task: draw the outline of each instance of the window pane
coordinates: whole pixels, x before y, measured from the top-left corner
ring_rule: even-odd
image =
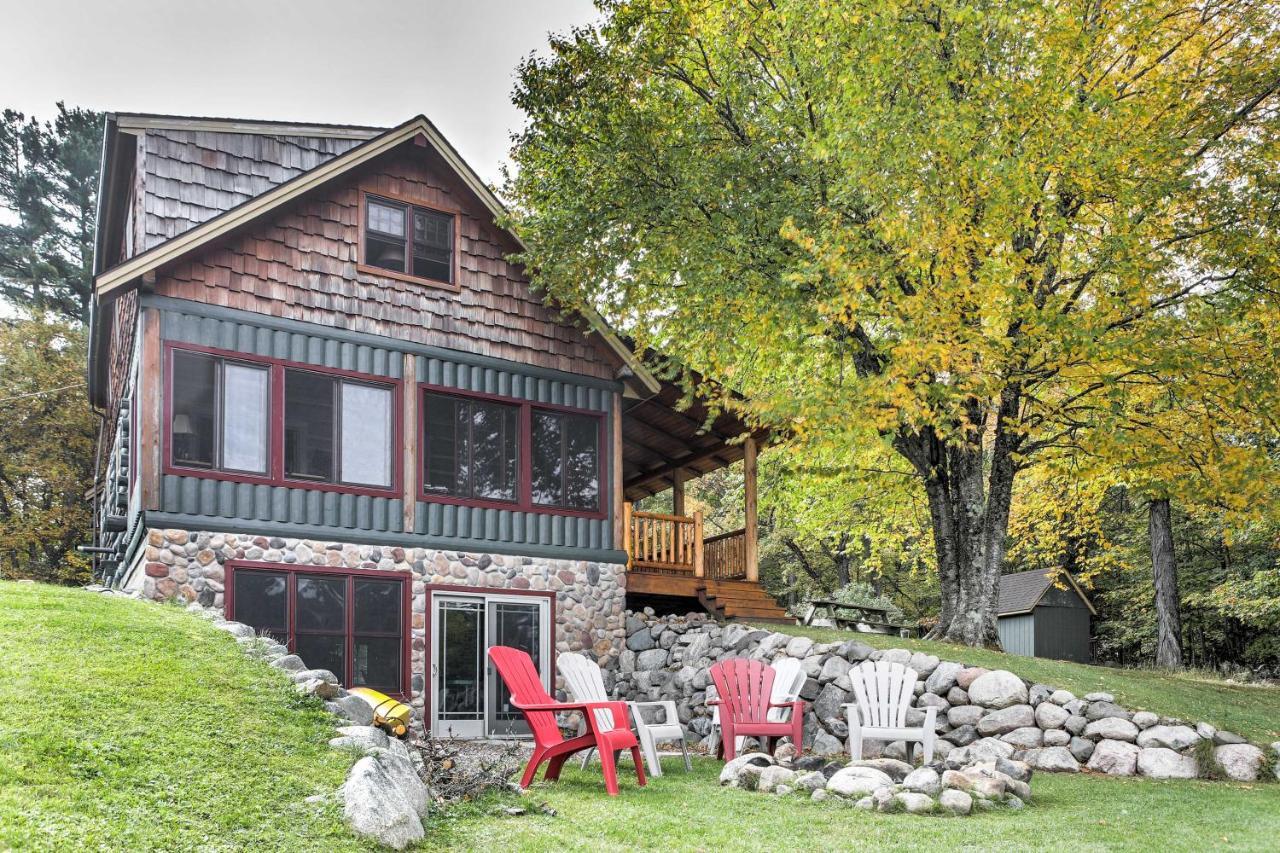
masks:
[[[287,476],[333,482],[334,379],[309,371],[287,370],[285,374],[285,472]]]
[[[295,627],[296,631],[346,631],[346,578],[338,577],[299,576],[297,580]],[[310,660],[304,657],[304,661],[313,666]]]
[[[224,362],[223,371],[223,391],[222,424],[223,435],[222,468],[266,474],[267,443],[268,373],[266,369]]]
[[[534,412],[532,419],[532,498],[534,503],[545,505],[563,505],[562,458],[562,424],[560,416],[544,412]]]
[[[379,238],[369,234],[366,239],[366,264],[395,271],[405,272],[405,243]]]
[[[438,685],[440,707],[437,713],[440,719],[474,719],[482,712],[481,691],[484,677],[483,604],[449,602],[441,607],[439,666],[440,674]]]
[[[342,405],[341,468],[344,482],[386,487],[391,486],[391,443],[392,393],[390,389],[345,382],[341,385]]]
[[[518,408],[507,405],[471,401],[472,497],[497,500],[516,500],[518,428]]]
[[[425,405],[426,436],[425,463],[426,488],[429,492],[460,497],[464,488],[458,461],[467,457],[465,442],[466,438],[465,413],[459,410],[465,408],[463,401],[437,394],[427,394]]]
[[[401,581],[364,580],[357,578],[355,582],[355,601],[354,628],[357,633],[399,633],[403,603]]]
[[[173,462],[180,465],[212,467],[214,463],[214,450],[216,362],[213,358],[174,350],[173,357],[171,438]]]
[[[345,655],[346,639],[344,635],[298,634],[295,640],[295,652],[310,669],[326,669],[333,673],[341,682],[345,682]]]
[[[356,636],[353,646],[353,670],[352,685],[373,687],[392,692],[398,692],[401,688],[401,660],[402,640],[397,637],[364,637]]]
[[[282,642],[288,639],[287,592],[287,577],[282,573],[242,570],[234,573],[234,602],[232,619],[249,625],[262,634],[269,635]]]
[[[598,454],[599,420],[586,416],[566,415],[563,420],[565,435],[565,506],[580,509],[597,509],[599,501],[599,471]]]
[[[414,207],[413,274],[439,281],[452,282],[453,225],[454,217],[449,215]]]
[[[368,203],[368,211],[367,230],[379,232],[386,235],[401,237],[405,236],[405,208],[398,206],[370,199]]]

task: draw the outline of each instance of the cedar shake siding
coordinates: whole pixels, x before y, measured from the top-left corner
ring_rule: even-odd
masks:
[[[543,304],[517,266],[504,259],[518,249],[513,240],[494,224],[489,213],[452,175],[436,153],[417,146],[300,203],[284,213],[160,273],[154,291],[162,295],[483,355],[565,372],[611,379],[617,366],[608,354],[584,332]],[[399,200],[415,201],[432,208],[458,212],[458,291],[360,270],[361,190]]]
[[[356,146],[360,139],[161,129],[148,129],[141,137],[143,197],[139,251],[149,249]]]

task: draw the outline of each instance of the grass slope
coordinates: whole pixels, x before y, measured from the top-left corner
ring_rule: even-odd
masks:
[[[760,627],[785,633],[808,636],[819,642],[843,642],[854,638],[878,648],[907,648],[972,665],[1009,670],[1026,679],[1073,691],[1078,697],[1097,690],[1113,693],[1119,703],[1132,710],[1147,710],[1193,722],[1203,720],[1237,733],[1263,746],[1280,739],[1280,688],[1234,683],[1197,671],[1176,672],[1096,666],[1015,655],[936,642],[791,625],[769,625]]]
[[[306,796],[333,791],[343,780],[352,757],[326,747],[334,724],[314,703],[299,699],[279,673],[242,655],[229,635],[178,609],[58,587],[0,582],[0,849],[332,850],[364,848],[345,828],[335,805],[307,805]]]
[[[1205,782],[1155,782],[1151,780],[1040,774],[1033,779],[1034,805],[1019,812],[980,813],[966,818],[867,813],[837,802],[814,803],[798,796],[783,803],[766,795],[718,787],[719,761],[697,759],[693,773],[686,775],[678,757],[664,760],[666,775],[639,789],[628,761],[623,764],[621,796],[604,797],[599,772],[581,771],[571,761],[558,783],[535,783],[525,798],[531,805],[544,801],[558,811],[556,818],[535,813],[514,817],[494,817],[491,803],[477,803],[428,828],[428,840],[438,849],[547,851],[659,849],[668,850],[951,850],[1067,850],[1080,849],[1189,851],[1217,847],[1240,850],[1273,850],[1280,835],[1280,784],[1250,786]]]

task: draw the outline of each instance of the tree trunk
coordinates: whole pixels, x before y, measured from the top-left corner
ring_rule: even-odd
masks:
[[[1180,615],[1176,564],[1171,525],[1170,501],[1166,498],[1151,500],[1149,507],[1149,532],[1155,594],[1155,605],[1157,625],[1157,643],[1156,662],[1159,667],[1182,668],[1181,620]]]
[[[909,460],[925,482],[941,588],[941,608],[938,625],[929,637],[980,647],[1000,647],[996,625],[996,608],[1016,467],[1013,459],[1019,441],[1009,428],[1019,402],[1019,389],[1011,386],[1004,391],[992,425],[995,437],[990,452],[989,472],[984,472],[985,460],[982,427],[975,427],[967,441],[942,442],[930,428],[918,433],[898,433],[893,446]],[[987,424],[976,401],[968,414],[970,424]]]

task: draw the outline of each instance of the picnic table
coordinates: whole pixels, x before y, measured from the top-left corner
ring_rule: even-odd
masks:
[[[888,616],[888,609],[876,606],[852,604],[830,599],[812,599],[809,603],[801,624],[812,625],[815,618],[824,618],[830,621],[833,626],[845,630],[859,630],[859,625],[866,626],[866,631],[878,633],[891,633],[896,631],[901,637],[909,637],[913,632],[913,626],[907,624],[891,622]]]

